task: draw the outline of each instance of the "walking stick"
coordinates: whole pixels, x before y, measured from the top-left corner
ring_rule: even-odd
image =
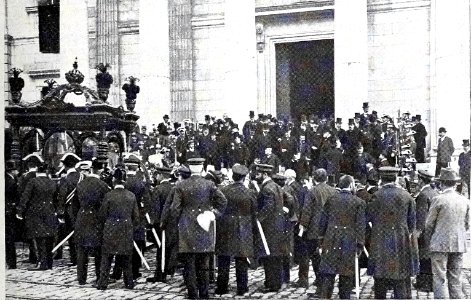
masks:
[[[161,256],[161,270],[163,274],[165,270],[165,242],[166,244],[165,230],[162,230],[162,239]]]
[[[147,270],[150,270],[150,268],[147,262],[142,253],[137,245],[135,241],[133,241],[133,244],[136,251],[140,257],[145,266]]]
[[[66,238],[61,241],[57,246],[53,248],[52,253],[54,253],[69,239],[74,233],[74,231],[73,231],[69,233],[70,234],[66,236]]]

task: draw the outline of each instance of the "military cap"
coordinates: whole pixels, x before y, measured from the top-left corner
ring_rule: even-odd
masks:
[[[400,169],[395,167],[388,166],[384,166],[379,168],[380,175],[394,175],[398,173],[399,173]]]
[[[137,156],[133,154],[129,154],[128,156],[124,158],[124,163],[130,165],[137,165],[141,163],[141,161]]]
[[[256,170],[260,172],[264,172],[271,173],[273,171],[274,167],[274,166],[266,164],[256,164],[255,167],[256,165]]]
[[[5,162],[5,169],[7,172],[10,171],[14,170],[18,170],[18,166],[16,161],[11,159]]]
[[[76,165],[81,159],[80,157],[73,153],[67,153],[62,156],[61,161],[66,167],[72,167]]]
[[[243,176],[247,175],[249,173],[249,169],[245,166],[240,164],[235,164],[232,168],[232,173],[235,174]]]
[[[368,102],[363,102],[363,106],[361,107],[365,108],[368,108],[369,106]]]
[[[27,163],[34,163],[38,165],[43,164],[44,162],[44,161],[40,155],[35,153],[31,153],[23,158],[22,160]]]
[[[457,181],[462,180],[452,168],[442,168],[440,172],[440,176],[438,180],[441,181]]]
[[[203,158],[191,158],[187,160],[188,165],[202,165],[205,161],[205,159]]]
[[[171,174],[172,170],[173,169],[164,166],[160,167],[160,166],[155,168],[155,173],[162,174]]]
[[[286,177],[282,174],[274,174],[270,177],[274,180],[286,180]]]
[[[82,170],[90,170],[90,169],[92,166],[92,161],[82,161],[78,162],[75,166],[75,170],[76,169],[81,171]]]
[[[430,178],[430,179],[434,177],[434,174],[432,173],[428,170],[418,170],[418,172],[417,172],[419,177]]]

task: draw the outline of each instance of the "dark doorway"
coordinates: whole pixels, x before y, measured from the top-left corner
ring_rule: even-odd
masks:
[[[319,117],[326,116],[333,116],[334,112],[334,39],[327,40],[307,41],[300,42],[276,44],[276,70],[277,114],[278,118],[285,118],[290,116],[295,120],[299,120],[301,114],[305,114],[306,116],[315,115]]]

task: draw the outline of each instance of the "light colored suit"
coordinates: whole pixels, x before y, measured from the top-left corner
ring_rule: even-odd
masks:
[[[463,253],[466,252],[466,231],[469,230],[469,224],[470,204],[469,200],[452,189],[448,189],[433,199],[431,207],[426,222],[426,233],[431,235],[430,245],[433,279],[434,297],[440,299],[449,297],[455,299],[459,299],[463,298],[462,287],[460,279],[463,262]],[[447,279],[449,285],[444,285]]]

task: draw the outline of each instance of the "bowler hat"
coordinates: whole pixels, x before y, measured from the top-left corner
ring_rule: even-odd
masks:
[[[163,119],[169,119],[168,113],[167,115],[166,113],[163,117]]]
[[[444,127],[440,127],[439,129],[439,133],[446,133],[447,132],[445,128]]]
[[[440,181],[458,181],[461,179],[457,174],[452,168],[442,168],[440,172],[439,182]]]
[[[18,166],[16,161],[14,160],[8,160],[7,162],[6,160],[5,169],[7,171],[18,170]]]
[[[274,168],[274,166],[266,164],[256,164],[256,171],[260,172],[264,172],[271,173]]]
[[[235,164],[232,168],[232,173],[235,174],[243,176],[247,175],[249,172],[248,168],[246,166],[239,164]]]
[[[468,139],[464,139],[463,142],[462,146],[467,147],[471,146],[470,145],[470,140]]]

